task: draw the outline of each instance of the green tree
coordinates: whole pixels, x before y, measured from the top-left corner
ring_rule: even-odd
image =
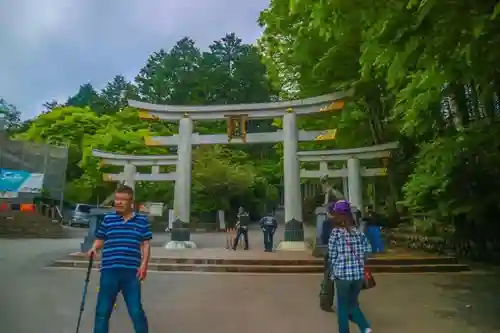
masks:
[[[143,100],[151,103],[164,104],[168,103],[171,96],[171,83],[169,79],[169,70],[166,66],[166,60],[168,53],[162,49],[161,50],[150,55],[144,67],[140,71],[135,80],[138,90],[139,97]]]
[[[54,108],[59,107],[61,106],[57,100],[51,100],[46,102],[42,105],[44,108],[45,109],[41,112],[43,113],[47,113],[54,109]]]
[[[81,85],[77,93],[73,96],[69,97],[65,105],[70,106],[81,108],[89,107],[90,108],[99,114],[103,106],[103,102],[98,93],[90,83],[85,84]]]
[[[0,98],[0,111],[4,112],[5,114],[5,128],[9,131],[14,131],[21,126],[21,119],[20,121],[21,112],[13,105],[7,102],[7,101],[2,98]]]
[[[68,182],[77,179],[85,172],[78,165],[82,157],[82,145],[85,135],[94,135],[105,123],[107,119],[100,119],[90,108],[64,107],[57,107],[50,112],[40,115],[32,121],[28,129],[24,132],[17,135],[15,138],[40,143],[45,143],[57,145],[67,145],[69,149],[68,166],[66,175]]]
[[[118,75],[111,80],[100,93],[100,97],[103,101],[103,112],[107,114],[111,113],[115,113],[123,109],[127,104],[127,99],[132,99],[137,97],[136,87],[126,80],[124,76]]]
[[[377,143],[395,139],[401,142],[402,149],[393,160],[391,184],[404,185],[404,203],[411,212],[425,213],[434,220],[451,225],[472,241],[476,249],[486,249],[491,242],[491,234],[499,234],[493,225],[483,223],[500,212],[500,207],[490,190],[498,176],[496,157],[499,147],[496,137],[491,134],[497,130],[496,120],[500,112],[498,102],[498,50],[487,46],[499,39],[500,23],[498,17],[500,5],[486,2],[416,1],[394,0],[382,3],[371,3],[356,1],[315,2],[308,0],[295,0],[287,3],[275,0],[259,19],[265,30],[260,46],[266,60],[271,78],[289,96],[308,96],[339,89],[354,88],[354,94],[341,116],[323,119],[344,129],[338,133],[338,144],[354,146],[354,141],[341,142],[361,125],[370,130],[372,142]],[[303,120],[302,126],[312,125],[318,121],[311,116]]]

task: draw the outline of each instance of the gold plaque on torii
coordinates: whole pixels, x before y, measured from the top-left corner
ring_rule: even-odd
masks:
[[[315,138],[316,141],[321,141],[334,140],[336,139],[337,129],[330,129],[328,130],[327,130],[323,133]]]
[[[244,142],[246,142],[246,138],[247,130],[246,125],[247,119],[247,115],[233,115],[231,116],[227,116],[227,128],[228,142],[235,138],[240,138]]]

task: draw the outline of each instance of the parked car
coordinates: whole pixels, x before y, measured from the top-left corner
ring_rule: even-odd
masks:
[[[73,212],[70,220],[69,221],[69,225],[70,227],[74,226],[87,227],[89,226],[91,210],[92,209],[96,207],[91,205],[85,204],[77,204]]]

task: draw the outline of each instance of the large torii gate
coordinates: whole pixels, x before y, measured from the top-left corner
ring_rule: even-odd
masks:
[[[347,93],[335,93],[306,99],[268,103],[254,103],[250,104],[189,106],[159,105],[129,100],[129,106],[139,109],[141,119],[179,121],[179,134],[166,137],[145,137],[145,144],[151,146],[177,146],[178,162],[176,172],[175,197],[180,199],[179,204],[174,210],[175,217],[182,223],[189,223],[190,220],[192,145],[215,144],[273,143],[283,141],[284,149],[284,177],[285,189],[284,193],[285,209],[285,241],[279,245],[279,249],[301,250],[305,249],[302,219],[302,203],[300,183],[300,169],[297,155],[298,141],[318,141],[335,139],[336,130],[316,131],[297,131],[297,115],[310,114],[320,112],[326,112],[343,109],[344,103],[343,98],[348,97]],[[283,130],[269,133],[246,133],[246,120],[272,118],[283,117]],[[193,132],[193,120],[204,121],[227,120],[227,134],[201,135]]]

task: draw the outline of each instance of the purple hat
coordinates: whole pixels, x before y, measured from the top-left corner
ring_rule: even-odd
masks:
[[[351,213],[351,207],[348,201],[344,200],[339,200],[338,202],[332,203],[328,206],[328,213],[332,214],[336,213],[337,214],[342,214]]]

